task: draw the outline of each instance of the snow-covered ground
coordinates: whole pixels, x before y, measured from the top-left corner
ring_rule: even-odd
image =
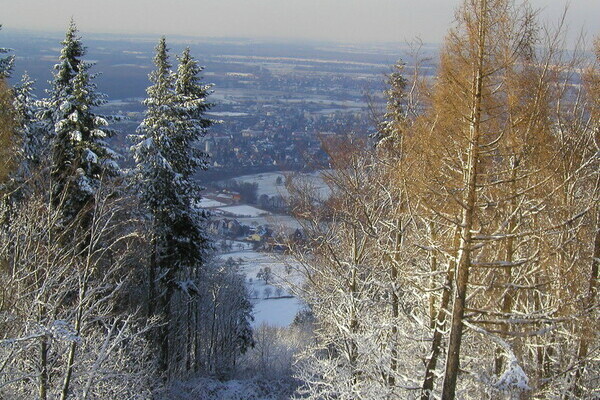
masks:
[[[265,323],[272,326],[279,326],[283,327],[291,324],[299,310],[303,308],[301,301],[294,297],[289,298],[282,298],[270,299],[257,302],[254,306],[254,326],[259,326]]]
[[[254,305],[255,326],[259,326],[264,323],[271,325],[284,327],[292,323],[296,315],[303,307],[302,301],[292,295],[292,286],[300,284],[301,280],[288,266],[292,261],[272,254],[263,253],[252,250],[252,244],[243,242],[230,242],[232,250],[219,256],[223,259],[231,258],[241,262],[240,268],[246,277],[246,284]],[[205,207],[231,214],[242,224],[249,226],[267,225],[277,232],[283,230],[289,232],[301,227],[293,217],[276,215],[249,205],[225,205],[217,201],[204,199],[201,205]],[[239,182],[258,183],[257,195],[276,196],[280,195],[286,197],[288,193],[284,184],[277,184],[278,178],[283,183],[291,173],[283,172],[272,172],[243,176],[236,178]],[[304,180],[304,184],[317,190],[320,195],[324,198],[329,196],[330,192],[322,177],[321,172],[293,175],[298,179]],[[260,270],[269,267],[273,276],[267,283],[256,276]]]
[[[224,206],[226,206],[226,204],[218,201],[216,200],[206,198],[202,198],[198,203],[197,201],[197,205],[202,208],[214,208]]]
[[[278,232],[282,230],[287,230],[285,231],[294,230],[301,227],[297,220],[291,216],[273,215],[264,216],[249,218],[237,218],[238,222],[250,226],[269,225],[273,230]]]
[[[279,195],[283,196],[287,196],[287,191],[283,182],[285,182],[285,172],[273,172],[271,173],[265,173],[242,176],[235,179],[240,182],[253,183],[258,183],[257,196],[260,196],[264,194],[270,196],[275,196]],[[281,178],[282,184],[276,184],[278,178]]]
[[[303,307],[302,302],[291,294],[291,285],[298,285],[299,279],[286,265],[292,260],[280,258],[269,254],[254,251],[245,242],[230,242],[233,251],[219,255],[223,259],[232,258],[237,261],[241,261],[240,271],[246,275],[246,284],[254,306],[254,326],[259,326],[264,323],[275,326],[287,326],[293,322],[295,316]],[[268,283],[257,277],[258,272],[266,267],[270,268],[272,276]]]
[[[322,173],[318,171],[308,174],[299,174],[285,171],[283,172],[261,173],[261,174],[248,175],[235,178],[238,182],[254,183],[258,183],[257,196],[266,195],[271,197],[280,195],[286,198],[289,194],[284,184],[287,176],[292,176],[308,181],[313,188],[317,190],[320,196],[325,198],[329,196],[330,190],[323,180]],[[282,184],[277,184],[277,178],[281,178]]]
[[[233,206],[224,206],[222,207],[220,206],[216,209],[226,212],[235,216],[244,217],[257,217],[261,216],[270,215],[270,213],[266,211],[247,205],[237,205]]]
[[[274,400],[290,399],[294,389],[294,385],[290,382],[278,380],[263,380],[259,379],[241,380],[232,380],[223,382],[216,379],[206,378],[196,378],[185,382],[175,382],[171,386],[165,393],[160,393],[157,397],[161,400]]]

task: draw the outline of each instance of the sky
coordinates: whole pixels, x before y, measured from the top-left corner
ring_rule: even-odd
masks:
[[[319,40],[341,42],[406,42],[418,38],[425,42],[441,43],[454,17],[454,11],[461,0],[0,0],[0,22],[5,30],[20,29],[47,31],[64,31],[70,18],[74,17],[81,34],[94,33],[179,35],[206,37],[222,37]],[[567,20],[571,39],[584,29],[588,37],[600,36],[600,0],[569,0],[570,6]],[[542,20],[554,22],[559,19],[567,0],[530,0],[534,8],[543,8],[541,15]]]

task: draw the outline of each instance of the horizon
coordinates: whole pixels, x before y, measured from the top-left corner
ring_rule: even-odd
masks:
[[[246,2],[242,0],[223,0],[218,4],[199,4],[185,0],[175,0],[169,4],[143,5],[143,0],[129,0],[122,2],[115,0],[106,0],[101,4],[71,0],[57,0],[49,3],[39,0],[23,0],[4,5],[5,20],[0,20],[3,33],[22,31],[33,33],[59,34],[65,31],[70,19],[74,18],[81,35],[110,35],[149,38],[159,36],[187,38],[203,38],[213,40],[247,40],[279,42],[327,43],[360,45],[365,44],[408,43],[419,40],[426,44],[441,44],[453,23],[455,10],[461,2],[457,0],[424,0],[418,4],[410,4],[406,1],[376,0],[368,2],[357,0],[306,0],[302,2],[295,0],[262,0],[259,4]],[[593,16],[600,16],[600,3],[592,4],[587,0],[571,0],[566,18],[567,40],[571,46],[582,31],[590,40],[600,36],[600,27]],[[539,22],[556,26],[567,2],[560,1],[549,4],[543,0],[531,0],[531,7],[540,10]],[[200,20],[197,15],[206,13],[206,18]]]

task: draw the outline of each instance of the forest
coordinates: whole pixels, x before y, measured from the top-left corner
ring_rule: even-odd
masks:
[[[85,61],[86,49],[73,21],[69,24],[45,99],[33,97],[34,82],[25,75],[17,85],[8,84],[16,58],[8,48],[0,50],[0,399],[291,399],[322,400],[387,399],[595,399],[600,397],[600,309],[598,299],[600,272],[600,37],[589,50],[583,38],[573,45],[567,42],[565,20],[546,26],[528,3],[510,0],[464,0],[440,50],[435,78],[420,73],[418,48],[414,69],[397,62],[386,80],[387,109],[373,116],[377,134],[370,137],[350,133],[321,140],[331,163],[323,176],[331,194],[325,199],[307,180],[285,179],[290,211],[301,228],[301,235],[279,238],[290,270],[302,278],[293,291],[307,306],[289,327],[253,326],[252,302],[237,262],[218,257],[216,242],[206,230],[212,214],[196,205],[202,196],[201,172],[209,168],[209,156],[197,144],[219,122],[208,117],[214,86],[203,81],[203,69],[187,49],[173,59],[164,37],[158,41],[144,105],[145,118],[130,138],[130,155],[119,154],[110,147],[114,118],[97,113],[105,99],[94,83],[93,63]],[[130,169],[120,166],[127,157],[134,161]]]

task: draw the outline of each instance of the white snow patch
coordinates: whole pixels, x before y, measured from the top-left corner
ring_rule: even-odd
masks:
[[[218,201],[216,200],[206,198],[202,198],[200,201],[196,202],[198,207],[205,208],[214,208],[224,206],[226,206],[226,204]]]
[[[255,319],[253,323],[254,326],[259,326],[264,323],[273,326],[278,326],[282,327],[289,326],[293,321],[296,315],[303,307],[301,301],[296,298],[292,297],[290,298],[272,298],[259,301],[254,305],[254,315]]]
[[[270,213],[266,211],[250,206],[246,205],[236,205],[238,206],[233,206],[219,207],[218,209],[224,212],[229,213],[235,216],[246,217],[256,217],[260,216],[269,215]]]

